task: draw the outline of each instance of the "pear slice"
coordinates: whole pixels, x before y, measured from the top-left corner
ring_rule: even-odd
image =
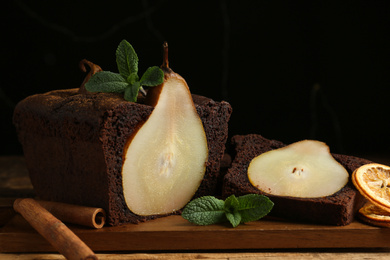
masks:
[[[208,154],[208,149],[206,137],[202,122],[196,110],[186,81],[179,75],[168,68],[167,53],[164,59],[166,59],[162,67],[165,74],[163,84],[149,90],[152,97],[146,98],[155,101],[154,110],[146,121],[131,139],[124,153],[124,161],[122,171],[123,194],[128,207],[134,214],[146,216],[172,213],[184,207],[191,199],[197,190],[204,176]]]
[[[304,140],[289,145],[285,147],[263,153],[252,160],[248,168],[248,178],[252,185],[262,191],[269,194],[281,196],[287,196],[303,198],[314,198],[332,195],[346,185],[348,181],[349,175],[346,169],[334,159],[330,153],[329,148],[325,143],[311,140]]]

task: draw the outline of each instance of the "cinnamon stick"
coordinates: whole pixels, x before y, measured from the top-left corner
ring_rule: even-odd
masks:
[[[47,201],[37,200],[38,203],[56,217],[62,221],[66,223],[70,223],[75,224],[86,226],[94,228],[101,228],[104,226],[106,218],[106,212],[101,208],[97,208],[81,206],[64,203]]]
[[[87,260],[92,259],[97,260],[96,256],[90,248],[65,225],[65,224],[55,217],[48,211],[44,208],[36,201],[28,198],[29,199],[17,199],[14,203],[14,209],[24,217],[29,222],[32,227],[38,231],[51,245],[68,259],[83,259]]]

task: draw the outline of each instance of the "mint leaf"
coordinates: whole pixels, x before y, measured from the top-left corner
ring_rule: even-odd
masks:
[[[130,43],[125,40],[122,40],[116,50],[116,62],[119,70],[119,74],[106,71],[99,72],[94,74],[85,85],[86,90],[92,92],[111,92],[124,93],[124,99],[128,101],[137,102],[138,92],[141,90],[145,92],[142,86],[146,86],[151,87],[162,84],[164,80],[164,73],[160,68],[156,66],[148,68],[139,81],[138,72],[138,57]]]
[[[212,224],[219,223],[225,220],[224,201],[216,198],[212,196],[205,196],[196,199],[188,203],[186,207],[183,209],[182,216],[184,218],[190,222],[199,225],[208,225]]]
[[[132,85],[133,84],[138,81],[139,81],[139,77],[138,77],[137,73],[131,73],[127,78],[127,82]]]
[[[88,91],[93,92],[115,92],[119,93],[123,92],[128,85],[128,84],[124,78],[118,74],[107,71],[101,71],[93,75],[85,85],[85,87]]]
[[[240,203],[238,199],[233,195],[232,195],[227,198],[226,199],[224,203],[224,210],[227,212],[231,212],[238,211],[240,205],[238,204]]]
[[[129,42],[125,41],[127,40],[122,40],[117,48],[116,53],[116,61],[120,75],[127,79],[132,73],[138,74],[138,57],[135,51]]]
[[[148,68],[140,80],[138,76],[138,57],[130,43],[123,39],[116,50],[116,62],[118,66],[119,74],[107,71],[102,71],[94,74],[85,85],[86,90],[93,92],[111,92],[124,93],[124,99],[128,101],[137,102],[138,93],[141,89],[145,92],[142,86],[153,87],[162,84],[164,81],[164,73],[160,68],[156,66]]]
[[[124,99],[128,101],[135,102],[137,101],[138,93],[141,86],[140,86],[139,82],[136,82],[132,85],[128,85],[128,86],[125,90],[124,95]]]
[[[238,211],[240,212],[241,218],[241,223],[252,222],[250,221],[255,221],[265,216],[270,212],[273,207],[274,203],[267,197],[262,195],[254,194],[249,194],[242,196],[238,197],[239,204]]]
[[[140,84],[143,86],[154,86],[162,84],[164,79],[164,73],[159,67],[155,66],[153,67],[149,67],[143,75],[140,80]]]
[[[241,222],[241,216],[239,212],[239,206],[240,208],[239,201],[234,195],[230,195],[225,201],[224,206],[226,217],[232,225],[234,227],[238,226]]]
[[[228,212],[224,213],[226,214],[226,217],[233,227],[237,227],[241,222],[241,216],[239,212],[237,211],[236,211],[232,213]]]
[[[200,225],[206,225],[220,223],[228,220],[233,227],[237,227],[239,224],[257,220],[268,214],[271,210],[274,204],[268,197],[256,194],[248,194],[237,198],[234,194],[230,196],[224,201],[211,196],[207,196],[196,199],[188,203],[186,207],[183,209],[182,216],[190,222]]]

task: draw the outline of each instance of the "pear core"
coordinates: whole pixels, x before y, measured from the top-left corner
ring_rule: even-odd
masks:
[[[166,77],[154,109],[148,119],[136,133],[124,154],[124,161],[122,171],[122,177],[123,191],[126,204],[133,213],[144,216],[171,213],[184,207],[191,199],[197,190],[204,176],[208,154],[207,141],[202,122],[197,113],[188,87],[184,79],[177,74]]]
[[[269,151],[254,158],[251,162],[248,168],[248,178],[252,185],[258,189],[266,193],[279,196],[287,196],[305,198],[314,198],[328,196],[337,192],[347,184],[349,177],[347,170],[333,158],[329,151],[329,147],[325,143],[311,140],[303,140],[278,149]]]

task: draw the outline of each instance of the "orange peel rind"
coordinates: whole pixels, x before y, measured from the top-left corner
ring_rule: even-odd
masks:
[[[373,204],[378,207],[386,211],[390,211],[390,167],[382,164],[370,163],[372,164],[367,164],[360,167],[355,170],[352,175],[352,181],[355,186],[364,197]]]
[[[360,209],[359,208],[358,216],[361,220],[365,222],[375,226],[386,227],[390,228],[390,212],[384,210],[370,203],[367,203],[367,204]]]
[[[354,171],[351,177],[353,183],[357,189],[369,202],[359,210],[358,215],[361,220],[372,225],[390,228],[390,166],[374,163],[361,166]]]

